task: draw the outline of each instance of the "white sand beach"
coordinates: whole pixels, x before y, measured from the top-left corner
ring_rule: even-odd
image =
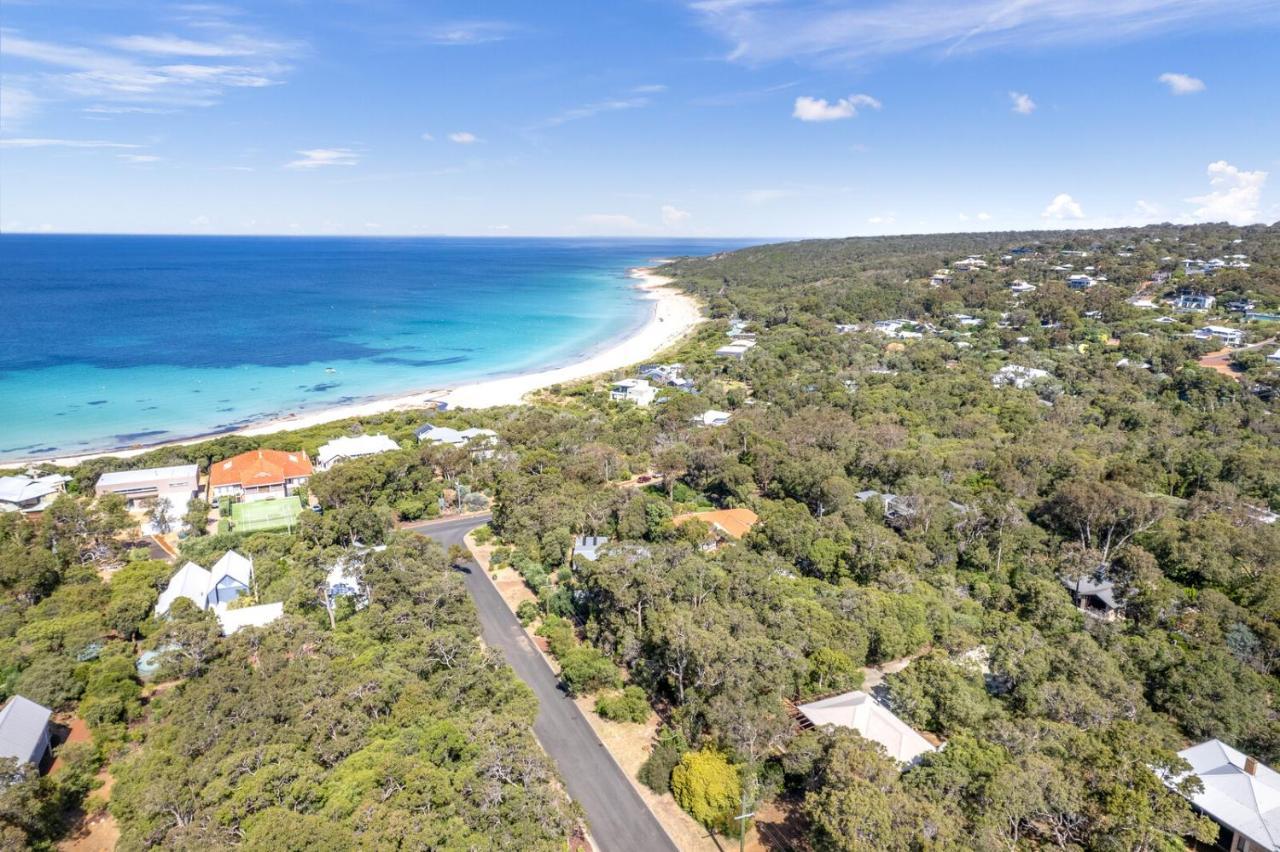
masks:
[[[696,300],[671,285],[672,279],[656,274],[652,268],[635,268],[629,274],[637,281],[636,288],[654,303],[649,319],[630,336],[603,347],[583,360],[561,367],[447,387],[419,391],[339,406],[309,410],[266,420],[224,434],[263,435],[286,430],[295,430],[344,419],[388,412],[427,408],[444,401],[451,408],[477,409],[521,403],[531,392],[562,383],[579,380],[620,369],[644,361],[680,341],[705,319]],[[46,459],[39,461],[70,467],[88,459],[108,456],[131,457],[160,447],[197,443],[214,436],[207,435],[136,448]],[[28,461],[1,463],[0,467],[23,467],[36,462]]]

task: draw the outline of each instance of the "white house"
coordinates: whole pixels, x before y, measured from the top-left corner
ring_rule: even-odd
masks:
[[[609,542],[609,538],[602,536],[575,536],[573,554],[586,560],[594,562],[598,560],[601,548]]]
[[[610,400],[631,402],[640,407],[646,407],[652,403],[656,397],[657,388],[651,385],[647,379],[639,378],[630,378],[612,383],[610,391]]]
[[[95,495],[120,494],[132,505],[150,499],[167,499],[176,507],[185,507],[198,488],[198,468],[196,464],[182,465],[105,473],[99,478],[95,486]]]
[[[1240,752],[1217,739],[1212,739],[1183,750],[1177,753],[1192,766],[1190,773],[1198,777],[1203,787],[1203,791],[1189,797],[1195,809],[1209,817],[1222,828],[1215,848],[1235,852],[1280,852],[1280,775],[1261,762]]]
[[[1179,310],[1202,312],[1211,309],[1217,300],[1214,296],[1201,293],[1179,294],[1173,301],[1173,307]]]
[[[709,410],[694,419],[702,427],[715,427],[727,425],[730,421],[732,416],[730,412],[715,410]]]
[[[906,319],[896,319],[892,320],[881,320],[874,323],[876,329],[886,336],[898,339],[916,339],[924,337],[921,332],[913,330],[903,330],[908,327],[913,329],[918,327],[916,323]]]
[[[52,710],[20,695],[14,695],[0,710],[0,758],[12,758],[20,764],[29,763],[40,766],[51,749],[48,726]]]
[[[1193,331],[1193,337],[1203,340],[1218,339],[1225,345],[1234,347],[1244,345],[1244,332],[1240,330],[1222,326],[1208,325]]]
[[[733,358],[739,360],[743,360],[750,349],[757,344],[754,340],[738,338],[727,344],[718,348],[715,353],[717,356]]]
[[[235,609],[224,608],[217,611],[216,615],[224,636],[229,636],[246,627],[264,627],[277,620],[283,616],[283,602],[277,602]]]
[[[1013,294],[1023,294],[1037,291],[1037,287],[1023,280],[1015,280],[1010,284],[1009,288]]]
[[[415,434],[419,443],[444,444],[457,447],[473,446],[473,451],[485,456],[492,455],[492,446],[498,437],[496,432],[490,429],[472,428],[461,430],[428,424],[416,430]]]
[[[37,512],[47,508],[58,495],[65,492],[65,483],[69,482],[71,477],[55,474],[34,476],[24,474],[13,476],[0,476],[0,511]]]
[[[924,755],[936,751],[936,747],[866,692],[856,690],[850,692],[798,706],[797,710],[815,727],[830,726],[853,729],[862,736],[883,746],[890,757],[900,764],[912,765]]]
[[[936,271],[932,276],[930,280],[931,286],[937,287],[951,284],[953,280],[951,270],[943,268]]]
[[[1280,349],[1277,349],[1275,352],[1267,356],[1267,361],[1274,364],[1280,365]]]
[[[331,469],[335,464],[350,458],[364,457],[399,450],[399,445],[389,437],[383,434],[375,435],[345,436],[334,439],[321,446],[317,453],[317,467],[323,471]]]
[[[1067,282],[1069,287],[1073,289],[1088,289],[1093,287],[1097,282],[1093,277],[1087,274],[1074,274],[1069,277]]]
[[[1024,389],[1030,386],[1035,381],[1052,377],[1049,372],[1041,369],[1012,364],[1007,364],[999,369],[992,377],[992,386],[1001,387],[1011,385],[1018,389]]]
[[[207,570],[193,562],[188,562],[173,575],[165,589],[159,596],[156,606],[157,615],[164,616],[178,598],[187,598],[200,610],[225,608],[226,604],[249,592],[252,585],[253,571],[253,561],[233,551],[228,551],[215,564],[212,570]]]

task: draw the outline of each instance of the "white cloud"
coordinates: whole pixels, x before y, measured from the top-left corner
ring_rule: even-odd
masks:
[[[8,85],[1,85],[0,90],[0,130],[13,130],[24,124],[35,113],[39,100],[28,90]]]
[[[1004,48],[1026,49],[1049,45],[1109,43],[1161,32],[1202,30],[1215,25],[1224,28],[1280,21],[1280,5],[1252,0],[982,0],[960,3],[953,0],[885,0],[873,3],[834,3],[829,0],[798,0],[786,4],[770,0],[688,0],[706,27],[731,45],[729,60],[755,63],[802,59],[847,63],[868,57],[922,51],[942,56]]]
[[[881,102],[867,94],[855,94],[831,103],[824,99],[805,96],[797,97],[794,103],[793,117],[806,122],[822,122],[856,117],[859,107],[881,108]]]
[[[1158,81],[1167,85],[1171,93],[1175,95],[1186,95],[1201,92],[1206,88],[1204,82],[1197,78],[1185,74],[1168,72],[1157,77]]]
[[[23,79],[37,97],[64,100],[88,99],[95,101],[122,102],[129,105],[156,104],[173,107],[212,106],[228,89],[255,88],[281,83],[289,68],[283,61],[299,48],[293,44],[263,40],[229,29],[233,25],[224,23],[220,29],[227,34],[221,42],[197,41],[176,36],[127,36],[88,46],[30,39],[17,31],[5,30],[3,48],[6,61],[18,60],[55,69],[28,74]],[[216,59],[222,61],[207,63],[199,60]],[[191,61],[173,62],[178,57]]]
[[[8,138],[0,139],[0,147],[23,148],[56,147],[79,148],[138,148],[142,146],[135,144],[96,140],[78,140],[55,138],[39,138],[24,137],[20,138]]]
[[[1054,198],[1041,214],[1042,218],[1055,220],[1076,219],[1084,219],[1084,214],[1081,205],[1068,194],[1062,192]]]
[[[985,212],[979,212],[975,217],[980,221],[989,221],[992,217],[989,213]]]
[[[153,55],[200,57],[206,58],[247,56],[278,53],[290,47],[280,43],[258,40],[242,35],[234,35],[224,42],[202,42],[171,35],[133,35],[109,39],[108,44],[123,51]]]
[[[162,160],[161,156],[140,154],[118,154],[117,157],[125,162],[136,164],[158,162]]]
[[[1038,107],[1029,94],[1014,91],[1010,91],[1009,96],[1012,103],[1012,111],[1022,115],[1029,115]]]
[[[284,168],[297,169],[310,169],[329,166],[353,166],[359,163],[359,155],[350,149],[341,148],[337,149],[311,149],[299,150],[300,159],[294,160],[285,164]]]
[[[1268,176],[1266,171],[1244,171],[1220,159],[1206,167],[1212,189],[1208,194],[1187,199],[1191,203],[1200,205],[1193,214],[1199,221],[1225,221],[1235,224],[1246,224],[1259,221],[1261,193]]]
[[[621,111],[641,108],[649,105],[651,101],[648,97],[637,96],[625,98],[611,98],[568,109],[535,125],[532,129],[539,129],[559,126],[569,122],[592,117],[600,113]]]
[[[205,227],[210,225],[210,218],[206,215],[199,215],[190,220],[189,224],[198,227]]]
[[[422,34],[422,39],[428,43],[441,46],[470,46],[504,41],[517,31],[517,27],[507,22],[499,21],[462,21],[444,24],[430,29]]]
[[[682,225],[690,219],[692,214],[689,212],[678,208],[672,205],[663,205],[661,208],[661,218],[664,225],[670,227],[674,227]]]
[[[879,214],[871,216],[866,220],[870,224],[893,224],[896,220],[896,215],[893,213],[888,213],[886,214]]]
[[[1157,218],[1163,216],[1164,212],[1160,205],[1140,199],[1136,201],[1135,208],[1143,217]]]
[[[420,135],[420,138],[424,141],[431,142],[435,140],[434,135],[429,132],[425,132]]]
[[[463,131],[457,131],[449,134],[448,138],[453,142],[459,144],[472,144],[478,142],[479,138],[474,133]]]

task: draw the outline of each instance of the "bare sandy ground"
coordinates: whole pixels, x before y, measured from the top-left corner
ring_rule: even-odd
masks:
[[[304,428],[349,418],[429,407],[443,401],[451,408],[482,408],[519,404],[533,391],[610,372],[648,359],[683,339],[704,319],[698,304],[691,296],[671,286],[672,279],[655,274],[651,268],[638,268],[630,271],[638,289],[653,302],[653,309],[647,322],[632,335],[602,348],[581,361],[557,368],[394,396],[277,417],[228,433],[255,436]],[[38,460],[64,466],[73,466],[87,459],[110,456],[131,457],[160,447],[198,443],[213,436],[199,437],[128,449]],[[0,467],[25,467],[34,461],[0,463]]]

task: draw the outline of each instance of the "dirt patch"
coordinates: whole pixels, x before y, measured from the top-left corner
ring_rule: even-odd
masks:
[[[87,743],[91,741],[92,736],[85,721],[70,713],[58,713],[53,718],[53,722],[67,731],[65,737],[61,737],[56,740],[56,746],[78,743]],[[59,771],[65,763],[59,755],[50,765],[49,774],[51,775]]]
[[[806,825],[801,812],[801,802],[795,799],[785,798],[764,803],[757,807],[752,829],[748,832],[745,848],[754,852],[786,852],[792,850],[809,848],[806,839]]]
[[[1223,375],[1243,382],[1244,374],[1235,370],[1231,365],[1231,360],[1234,350],[1225,348],[1208,354],[1200,358],[1198,362],[1201,367],[1213,370]]]

